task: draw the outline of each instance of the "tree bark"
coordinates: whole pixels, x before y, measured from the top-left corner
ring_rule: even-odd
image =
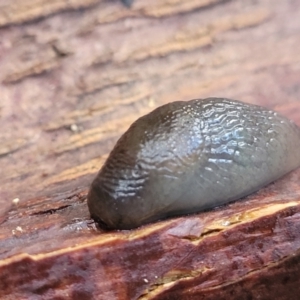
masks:
[[[292,119],[300,126],[300,0],[289,1],[177,0],[136,0],[129,10],[120,1],[88,0],[57,1],[35,0],[0,0],[0,159],[1,167],[0,190],[0,299],[298,299],[300,289],[300,168],[275,183],[244,199],[208,212],[158,222],[130,231],[102,231],[90,218],[86,203],[87,191],[90,183],[118,138],[134,120],[158,106],[171,101],[216,96],[232,98],[269,107]]]

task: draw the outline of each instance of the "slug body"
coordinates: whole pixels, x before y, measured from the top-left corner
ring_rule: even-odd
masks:
[[[250,194],[294,169],[300,166],[300,128],[291,121],[275,112],[259,106],[247,104],[233,100],[218,98],[210,98],[202,100],[180,101],[167,104],[158,108],[134,122],[118,141],[102,168],[93,182],[88,195],[88,205],[92,217],[110,229],[130,229],[151,222],[169,217],[198,212],[224,204]]]
[[[128,7],[132,7],[131,6],[133,2],[133,0],[121,0],[124,5]]]

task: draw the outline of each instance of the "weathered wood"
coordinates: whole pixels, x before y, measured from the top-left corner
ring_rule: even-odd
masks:
[[[0,0],[0,157],[1,168],[0,189],[0,299],[279,299],[297,299],[300,291],[300,169],[242,201],[206,213],[159,222],[132,231],[104,232],[98,229],[90,219],[86,204],[86,195],[89,184],[117,139],[135,119],[157,106],[174,100],[220,96],[233,98],[270,107],[291,118],[300,126],[300,1],[227,1],[221,0],[157,1],[136,0],[130,10],[117,1],[84,0],[64,1],[28,0]]]

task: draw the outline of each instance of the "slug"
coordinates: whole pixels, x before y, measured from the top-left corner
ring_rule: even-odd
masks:
[[[156,221],[169,217],[195,213],[222,205],[241,198],[254,192],[300,166],[300,129],[296,124],[275,112],[262,107],[224,98],[209,98],[187,101],[177,101],[162,106],[135,121],[119,140],[93,182],[88,194],[88,205],[91,217],[108,229],[131,229],[147,223]]]
[[[131,6],[133,2],[133,0],[121,0],[121,1],[125,6],[130,7],[131,7]]]

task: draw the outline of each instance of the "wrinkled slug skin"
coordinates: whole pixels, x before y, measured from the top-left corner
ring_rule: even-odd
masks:
[[[141,225],[168,217],[193,213],[218,206],[240,198],[253,192],[300,166],[300,128],[291,121],[275,112],[262,107],[222,98],[210,98],[202,100],[180,101],[166,104],[135,121],[119,140],[92,184],[88,196],[88,205],[92,217],[110,229],[131,229]]]

